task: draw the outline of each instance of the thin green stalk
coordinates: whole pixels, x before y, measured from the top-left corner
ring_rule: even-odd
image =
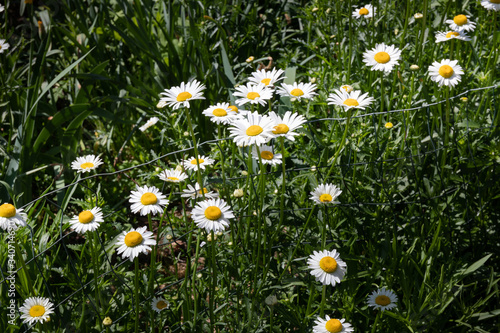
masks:
[[[377,326],[379,321],[382,314],[382,311],[378,311],[378,313],[377,313],[374,325],[373,324],[371,332],[373,333],[377,332]]]
[[[419,42],[417,46],[417,50],[416,54],[415,59],[419,59],[419,66],[422,67],[422,64],[424,57],[420,56],[423,48],[423,41],[425,33],[426,28],[427,14],[428,0],[423,0],[423,15],[420,34],[420,38]]]
[[[217,283],[217,274],[215,258],[215,252],[216,254],[215,246],[216,242],[215,235],[213,230],[211,230],[211,266],[211,277],[210,281],[209,304],[210,326],[210,332],[215,332],[214,329],[215,320],[214,307],[215,291],[215,287]]]
[[[139,333],[139,280],[139,265],[138,258],[137,256],[134,260],[135,265],[134,276],[134,288],[135,312],[135,324],[134,329],[135,333]]]
[[[188,121],[188,125],[191,136],[193,143],[194,154],[195,156],[197,167],[196,172],[198,183],[200,186],[201,192],[204,200],[205,198],[205,194],[203,190],[203,184],[200,169],[199,161],[199,157],[196,139],[194,132],[190,115],[190,109],[185,109],[185,111],[186,117]]]
[[[87,241],[90,245],[91,258],[94,274],[95,301],[97,311],[101,312],[101,304],[100,299],[101,301],[98,279],[98,266],[99,268],[98,261],[99,257],[95,249],[95,245],[98,241],[97,236],[98,238],[97,232],[87,231]],[[102,330],[102,323],[99,319],[99,317],[96,318],[99,330]]]
[[[352,53],[352,49],[353,49],[352,45],[353,41],[352,26],[352,14],[351,16],[348,12],[349,30],[349,49],[348,66],[347,81],[350,82],[351,67]],[[351,1],[352,0],[349,0],[349,9],[352,8]]]
[[[351,118],[352,114],[352,110],[348,110],[347,120],[346,125],[343,136],[341,140],[341,144],[334,156],[332,162],[331,166],[325,178],[325,180],[327,180],[332,172],[333,172],[338,157],[345,144],[348,131]]]
[[[152,248],[150,262],[149,272],[148,287],[146,295],[150,297],[154,297],[154,286],[156,267],[156,257],[157,247],[159,240],[159,228],[156,237],[156,245],[153,245]],[[151,319],[151,330],[153,333],[154,327],[154,320],[155,312],[152,307],[148,307],[149,316]],[[153,227],[151,214],[148,214],[149,229],[152,233]]]
[[[326,285],[323,285],[322,290],[322,296],[320,308],[320,317],[324,317],[324,309],[326,301]]]

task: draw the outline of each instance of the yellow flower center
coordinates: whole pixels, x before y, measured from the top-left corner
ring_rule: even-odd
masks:
[[[323,202],[331,202],[333,199],[331,195],[327,193],[323,194],[319,197],[319,199],[322,203]]]
[[[141,203],[144,205],[149,205],[156,204],[157,202],[157,196],[150,192],[145,192],[141,197]]]
[[[197,165],[197,160],[195,159],[193,159],[190,163],[194,165]],[[199,163],[200,164],[204,163],[204,159],[198,159]]]
[[[341,332],[343,327],[342,326],[341,322],[337,319],[331,319],[326,323],[325,328],[328,332],[335,333]]]
[[[266,86],[269,85],[269,84],[271,80],[270,78],[266,78],[262,80],[261,79],[261,83],[265,84]]]
[[[232,105],[231,104],[228,108],[237,113],[238,113],[238,108],[236,106]]]
[[[250,92],[247,94],[247,98],[251,100],[255,100],[253,99],[257,98],[261,96],[256,92]]]
[[[39,317],[45,314],[45,307],[41,305],[35,305],[30,308],[29,313],[31,317]]]
[[[452,36],[453,36],[457,37],[461,35],[457,32],[449,32],[446,34],[446,38],[452,38]],[[500,1],[500,0],[497,0],[499,1]]]
[[[268,151],[262,151],[261,154],[262,159],[269,160],[273,159],[274,154],[272,152]]]
[[[127,234],[124,241],[126,246],[130,247],[134,247],[142,243],[143,239],[142,235],[138,232],[136,231],[132,231],[128,233]]]
[[[166,308],[168,305],[167,303],[163,301],[159,301],[156,306],[157,306],[157,308],[161,310],[162,309]]]
[[[377,304],[383,306],[385,306],[391,303],[391,301],[389,297],[384,295],[380,295],[376,297],[375,302]]]
[[[206,189],[204,186],[203,190],[200,190],[198,191],[200,195],[202,195],[208,193],[207,187]]]
[[[292,95],[298,97],[304,95],[304,92],[300,89],[296,88],[294,89],[289,93]]]
[[[359,15],[365,15],[369,14],[369,13],[368,9],[364,8],[361,8],[359,11]]]
[[[450,78],[454,73],[454,71],[452,67],[448,65],[444,65],[439,68],[439,73],[442,77],[446,78]]]
[[[215,206],[211,206],[207,207],[204,214],[207,219],[212,220],[218,220],[222,215],[222,213],[219,207]]]
[[[16,215],[16,211],[15,207],[11,204],[7,203],[5,203],[0,206],[0,217],[7,218],[8,218],[12,217]]]
[[[278,125],[274,127],[274,129],[273,133],[276,134],[284,134],[288,133],[289,129],[289,127],[285,124],[278,124]]]
[[[359,104],[357,100],[355,99],[347,98],[349,99],[346,99],[343,103],[344,105],[351,106],[358,106]]]
[[[94,215],[90,212],[92,211],[82,211],[79,215],[79,222],[83,224],[85,224],[89,223],[94,219]]]
[[[227,114],[226,110],[225,110],[221,108],[216,108],[218,109],[213,110],[213,115],[217,117],[222,117],[227,115]]]
[[[467,17],[464,15],[463,14],[455,16],[453,20],[456,25],[461,26],[467,23],[468,21]]]
[[[500,0],[490,0],[491,3],[500,4]]]
[[[261,126],[257,125],[252,125],[246,130],[246,134],[249,136],[256,136],[263,132],[263,128]]]
[[[83,169],[86,169],[94,167],[94,164],[90,162],[86,162],[82,164],[79,166]]]
[[[0,51],[2,49],[2,45],[0,43]]]
[[[180,179],[176,177],[175,177],[168,177],[166,178],[174,181],[176,181]]]
[[[320,261],[320,268],[326,272],[329,273],[335,272],[337,268],[337,264],[336,260],[332,257],[328,256],[324,256]]]
[[[387,122],[385,125],[385,128],[389,129],[393,127],[393,124],[391,122]]]
[[[178,102],[183,102],[191,98],[193,96],[188,92],[183,92],[179,94],[176,99],[177,99]]]
[[[384,64],[390,61],[390,55],[388,53],[384,52],[378,52],[374,57],[375,61],[379,62],[377,63],[382,63]]]

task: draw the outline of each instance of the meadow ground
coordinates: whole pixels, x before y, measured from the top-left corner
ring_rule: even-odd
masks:
[[[1,151],[0,184],[0,332],[496,332],[500,331],[498,235],[500,209],[499,158],[499,0],[299,1],[8,0],[0,6]]]

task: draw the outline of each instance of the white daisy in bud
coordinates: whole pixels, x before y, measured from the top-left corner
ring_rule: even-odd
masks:
[[[156,245],[156,241],[153,237],[153,233],[145,230],[148,229],[144,226],[136,229],[132,228],[129,232],[124,232],[118,236],[116,244],[118,246],[117,253],[122,256],[122,259],[127,259],[127,258],[131,261],[142,253],[147,254],[148,250],[150,251],[152,246]]]
[[[348,85],[343,85],[339,88],[343,90],[344,90],[348,93],[352,92],[355,89],[352,86]]]
[[[6,40],[2,39],[0,39],[0,53],[2,53],[7,50],[10,46],[10,44],[6,43]]]
[[[326,314],[325,319],[318,317],[315,321],[315,325],[313,328],[313,333],[335,333],[354,332],[354,329],[350,323],[346,323],[344,319],[338,319],[332,318],[327,315]]]
[[[462,31],[450,31],[448,32],[437,32],[436,35],[436,43],[443,42],[454,39],[456,39],[464,41],[470,41],[471,39]]]
[[[169,305],[167,301],[163,298],[159,297],[154,297],[151,304],[153,310],[157,312],[158,313],[167,308],[168,308]]]
[[[333,184],[321,184],[315,188],[314,191],[310,192],[311,195],[310,199],[314,201],[316,205],[317,204],[338,204],[341,202],[336,201],[336,198],[343,192]]]
[[[93,155],[88,155],[81,157],[77,157],[77,159],[76,160],[72,162],[71,166],[73,170],[77,170],[78,173],[82,173],[89,172],[95,169],[104,163],[102,161],[99,157],[92,154]]]
[[[346,111],[352,109],[350,108],[357,109],[361,109],[363,110],[371,104],[375,99],[371,97],[368,97],[368,93],[361,95],[361,91],[353,91],[349,93],[342,89],[339,89],[330,94],[328,98],[327,97],[328,104],[332,104],[337,105],[343,107]]]
[[[209,117],[211,121],[217,124],[227,124],[231,123],[233,118],[238,114],[233,109],[229,107],[229,103],[218,103],[215,105],[211,106],[203,111],[204,115]]]
[[[500,0],[482,0],[481,3],[482,6],[488,10],[500,11]]]
[[[285,72],[281,69],[272,68],[274,69],[271,71],[267,71],[264,69],[260,70],[256,70],[258,71],[251,73],[252,77],[249,78],[249,81],[253,82],[255,84],[263,84],[266,86],[274,86],[276,82],[284,79],[286,77],[282,77],[282,74]]]
[[[207,88],[201,83],[196,80],[194,80],[186,84],[183,81],[180,86],[176,86],[169,89],[165,89],[160,95],[165,97],[161,97],[157,107],[163,107],[166,105],[172,107],[174,111],[182,106],[187,108],[191,107],[190,106],[189,102],[193,100],[200,99],[205,99],[202,95],[202,91]]]
[[[236,87],[236,91],[233,95],[241,98],[236,100],[236,104],[241,105],[248,103],[255,104],[266,105],[267,101],[272,98],[273,92],[268,87],[263,84],[259,84],[255,85],[255,84],[249,82],[246,86],[243,85]]]
[[[40,297],[30,297],[24,301],[23,305],[19,309],[22,314],[20,318],[25,320],[22,322],[31,325],[37,322],[43,323],[50,320],[50,314],[54,313],[53,309],[54,305],[48,298]]]
[[[370,4],[368,4],[365,6],[360,8],[356,8],[352,13],[352,16],[358,19],[362,17],[367,18],[372,18],[374,15],[376,10],[377,9]]]
[[[193,208],[192,213],[192,217],[197,226],[205,229],[208,234],[213,230],[215,234],[220,231],[224,231],[225,227],[229,227],[229,219],[235,218],[231,210],[224,200],[218,198],[216,199],[210,199],[200,202]]]
[[[188,178],[188,176],[183,172],[179,170],[169,169],[170,170],[165,170],[161,172],[158,176],[161,180],[168,182],[177,183],[181,182]]]
[[[187,198],[191,200],[198,198],[203,198],[203,193],[205,196],[205,198],[216,198],[218,197],[218,193],[211,191],[209,191],[205,186],[202,190],[199,184],[200,183],[195,183],[194,187],[188,184],[187,186],[188,188],[183,190],[183,194],[181,194],[181,197]]]
[[[23,212],[23,209],[16,209],[13,204],[7,203],[3,203],[5,204],[0,205],[0,226],[3,230],[7,230],[11,228],[17,229],[19,227],[26,226],[27,214]]]
[[[149,119],[143,126],[139,127],[139,130],[143,132],[150,127],[156,124],[159,120],[159,118],[155,117],[153,117]]]
[[[274,137],[273,131],[275,124],[269,116],[261,116],[256,112],[248,113],[246,117],[235,120],[229,130],[231,134],[230,135],[238,146],[248,146],[253,144],[260,145],[265,144]]]
[[[475,29],[476,23],[473,22],[469,20],[468,16],[461,14],[454,17],[453,20],[446,20],[445,23],[449,24],[451,30],[456,31],[474,31]]]
[[[302,124],[306,122],[305,118],[297,113],[293,113],[290,111],[286,111],[284,116],[282,118],[273,111],[269,113],[269,115],[275,124],[273,131],[273,134],[277,137],[284,137],[292,141],[296,140],[294,137],[300,135],[294,130],[302,128]]]
[[[72,229],[79,233],[84,233],[88,231],[95,231],[100,225],[100,223],[104,222],[102,213],[100,207],[95,207],[90,210],[86,210],[79,213],[79,215],[74,215],[72,219],[68,222],[71,224],[71,229]]]
[[[263,164],[269,164],[274,165],[281,164],[282,162],[282,154],[274,154],[272,147],[265,145],[263,145],[259,147],[259,148],[261,159]],[[255,146],[254,146],[252,150],[252,155],[255,160],[259,161],[259,154]]]
[[[373,309],[389,310],[396,307],[398,299],[396,295],[393,291],[383,288],[376,291],[373,291],[371,295],[369,295],[367,300],[368,306],[375,308]]]
[[[307,262],[309,269],[313,270],[309,273],[315,277],[316,281],[320,282],[324,285],[330,285],[334,286],[342,280],[345,274],[346,268],[346,263],[342,261],[338,254],[336,250],[330,251],[324,250],[320,252],[314,251],[309,257]]]
[[[393,67],[397,65],[401,55],[401,51],[393,45],[388,46],[383,43],[379,43],[381,44],[376,44],[375,48],[366,51],[363,55],[363,61],[367,66],[371,66],[373,72],[375,70],[388,72],[392,71]]]
[[[197,159],[195,157],[191,157],[183,161],[182,163],[185,169],[191,170],[195,170],[195,172],[198,168],[198,164],[200,169],[204,170],[206,166],[211,165],[216,161],[208,157],[202,156]]]
[[[437,82],[439,86],[443,86],[443,85],[452,87],[458,84],[461,80],[461,75],[464,74],[462,67],[458,65],[458,60],[453,60],[445,59],[440,62],[434,61],[429,68],[429,75],[431,76],[431,80]]]
[[[299,83],[295,82],[291,85],[283,83],[281,87],[277,88],[277,93],[283,97],[284,96],[298,99],[300,102],[301,98],[310,99],[317,95],[315,92],[317,85],[312,83]]]
[[[152,215],[161,214],[163,211],[163,206],[168,205],[169,201],[166,196],[161,193],[157,187],[151,186],[152,187],[144,186],[142,187],[136,186],[136,191],[132,191],[130,197],[129,202],[132,203],[131,208],[132,212],[135,213],[140,212],[140,215],[144,216],[151,213]]]

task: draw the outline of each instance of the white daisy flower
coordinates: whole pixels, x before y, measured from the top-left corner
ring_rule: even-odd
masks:
[[[343,85],[339,88],[343,90],[344,90],[348,93],[352,92],[355,89],[352,86],[348,85]]]
[[[22,314],[20,318],[25,320],[22,322],[31,325],[37,322],[42,323],[46,322],[54,311],[53,307],[54,305],[48,298],[40,297],[30,297],[24,301],[23,306],[19,310]]]
[[[500,11],[500,0],[482,0],[481,3],[482,6],[488,10]]]
[[[160,297],[154,297],[151,304],[152,309],[158,313],[160,312],[169,306],[169,304],[164,298]]]
[[[10,44],[6,43],[6,40],[2,39],[0,39],[0,53],[2,53],[7,50],[10,46]]]
[[[341,203],[334,200],[343,192],[333,184],[321,184],[315,188],[314,191],[310,192],[311,196],[310,199],[314,201],[316,205],[317,204],[336,204]]]
[[[470,41],[471,39],[462,31],[451,31],[447,32],[437,32],[435,38],[436,36],[436,43],[442,42],[454,39],[456,39],[464,41]]]
[[[375,48],[366,51],[363,55],[363,61],[367,66],[371,66],[373,72],[375,70],[388,72],[392,71],[393,67],[397,65],[401,55],[401,51],[393,45],[389,46],[383,43],[379,43],[381,44],[376,44]]]
[[[281,87],[276,88],[279,95],[298,99],[300,102],[301,98],[310,99],[317,95],[315,92],[317,85],[312,83],[300,83],[294,82],[291,86],[282,82]]]
[[[161,214],[163,211],[163,206],[168,205],[169,201],[159,190],[159,189],[153,186],[149,187],[145,185],[142,187],[136,186],[136,191],[132,191],[130,197],[129,202],[132,203],[131,208],[132,212],[135,213],[140,212],[140,215],[144,216],[151,213],[152,215]]]
[[[374,309],[389,310],[397,306],[398,299],[396,295],[393,291],[382,288],[372,292],[372,294],[368,296],[368,300],[367,301],[369,306],[373,307]]]
[[[309,273],[315,277],[316,281],[320,282],[324,285],[330,285],[334,286],[342,280],[345,274],[346,268],[346,263],[342,261],[338,254],[336,250],[330,251],[324,250],[320,252],[314,251],[307,261],[308,266],[312,271]]]
[[[198,158],[198,162],[195,157],[191,157],[183,161],[182,163],[185,169],[194,170],[196,171],[198,168],[198,164],[200,169],[204,170],[206,166],[211,165],[216,161],[208,157],[202,156]]]
[[[82,157],[77,157],[77,159],[76,160],[72,162],[71,166],[73,170],[77,170],[78,173],[82,173],[89,172],[92,170],[96,169],[98,167],[102,164],[103,164],[102,160],[97,156],[96,156],[92,154],[91,155],[87,155]]]
[[[368,97],[368,93],[361,95],[361,91],[353,91],[348,93],[342,89],[333,91],[335,93],[331,93],[327,99],[329,105],[332,104],[337,105],[343,107],[346,111],[352,108],[357,109],[361,109],[363,110],[371,104],[375,99],[371,97]]]
[[[139,127],[139,130],[143,132],[150,127],[156,124],[159,120],[159,118],[157,117],[153,117],[149,119],[143,126]]]
[[[187,198],[191,200],[198,198],[203,198],[203,193],[205,196],[205,198],[216,198],[218,197],[218,193],[210,191],[209,191],[204,187],[202,192],[200,185],[198,184],[200,183],[195,183],[195,187],[192,186],[188,184],[187,186],[188,188],[183,190],[183,194],[181,194],[181,197]]]
[[[27,219],[27,214],[23,212],[23,209],[16,209],[13,204],[7,203],[3,203],[5,204],[0,205],[0,227],[4,230],[8,230],[10,226],[16,229],[27,225],[26,221]]]
[[[79,215],[74,215],[72,219],[68,222],[71,224],[71,229],[72,229],[79,233],[84,233],[88,231],[95,231],[100,225],[100,223],[104,222],[102,213],[100,207],[95,207],[90,210],[86,210],[79,213]]]
[[[445,23],[449,24],[451,30],[456,31],[474,31],[475,29],[476,23],[469,21],[469,17],[465,15],[461,14],[454,17],[453,20],[446,20]]]
[[[236,92],[233,93],[233,95],[241,98],[236,100],[236,104],[241,105],[248,103],[255,104],[266,105],[267,101],[272,98],[273,92],[267,87],[263,84],[256,85],[250,82],[245,86],[243,85],[236,87]]]
[[[197,226],[205,229],[208,234],[213,230],[215,234],[220,231],[224,231],[225,227],[229,227],[229,219],[235,218],[230,208],[223,199],[218,198],[216,199],[210,199],[200,202],[193,208],[192,213],[192,217]]]
[[[202,91],[207,88],[201,83],[196,80],[194,80],[186,84],[183,81],[180,86],[176,86],[169,89],[165,89],[165,91],[159,94],[162,96],[157,106],[159,107],[163,107],[167,105],[171,107],[175,110],[182,106],[187,108],[191,107],[190,106],[189,102],[193,100],[200,99],[205,99],[202,95]]]
[[[5,8],[4,6],[0,4],[0,12],[3,12]]]
[[[318,317],[315,321],[315,325],[313,328],[313,333],[337,333],[354,332],[354,329],[350,323],[346,323],[344,319],[335,319],[330,317],[326,314],[325,319]]]
[[[274,68],[273,69],[272,71],[267,71],[264,69],[260,70],[256,70],[258,71],[251,73],[252,77],[249,78],[249,81],[253,82],[255,84],[263,84],[266,86],[274,86],[276,82],[284,79],[286,77],[281,77],[284,72],[282,69],[278,69]]]
[[[263,164],[269,164],[274,165],[281,164],[282,162],[282,154],[274,154],[273,151],[272,147],[265,145],[263,145],[259,147],[261,159]],[[252,155],[254,159],[259,160],[259,155],[255,146],[254,146],[252,150]]]
[[[461,75],[464,74],[462,67],[458,65],[458,60],[453,60],[445,59],[440,62],[434,61],[429,68],[429,75],[431,76],[431,80],[437,82],[440,87],[444,85],[453,87],[453,86],[457,85],[460,80],[461,82]]]
[[[128,258],[131,261],[141,253],[147,254],[148,250],[151,250],[151,244],[152,246],[156,245],[156,241],[153,237],[153,233],[145,230],[148,229],[144,226],[136,229],[132,228],[129,232],[124,231],[121,235],[118,236],[117,241],[115,245],[119,246],[117,250],[118,255],[122,254],[121,255],[124,260]]]
[[[169,169],[170,170],[165,170],[161,172],[158,176],[161,180],[168,182],[178,183],[183,181],[189,177],[183,172],[179,170]]]
[[[230,107],[229,103],[218,103],[215,105],[213,105],[203,111],[204,115],[209,117],[211,121],[217,124],[230,124],[234,118],[238,113],[232,110],[234,109]]]
[[[261,116],[256,112],[247,114],[247,117],[236,119],[230,128],[229,126],[230,135],[238,146],[248,146],[253,144],[260,145],[266,143],[274,137],[273,131],[275,124],[269,116]]]
[[[305,118],[297,113],[293,113],[290,111],[286,111],[284,116],[282,118],[273,111],[268,114],[276,125],[274,126],[273,133],[276,137],[284,137],[292,141],[296,140],[294,137],[299,135],[299,133],[293,131],[297,129],[302,128],[302,124],[306,122]]]
[[[352,13],[352,16],[358,19],[362,17],[368,18],[372,18],[374,15],[376,10],[377,9],[370,4],[368,4],[365,6],[360,8],[356,8]]]

